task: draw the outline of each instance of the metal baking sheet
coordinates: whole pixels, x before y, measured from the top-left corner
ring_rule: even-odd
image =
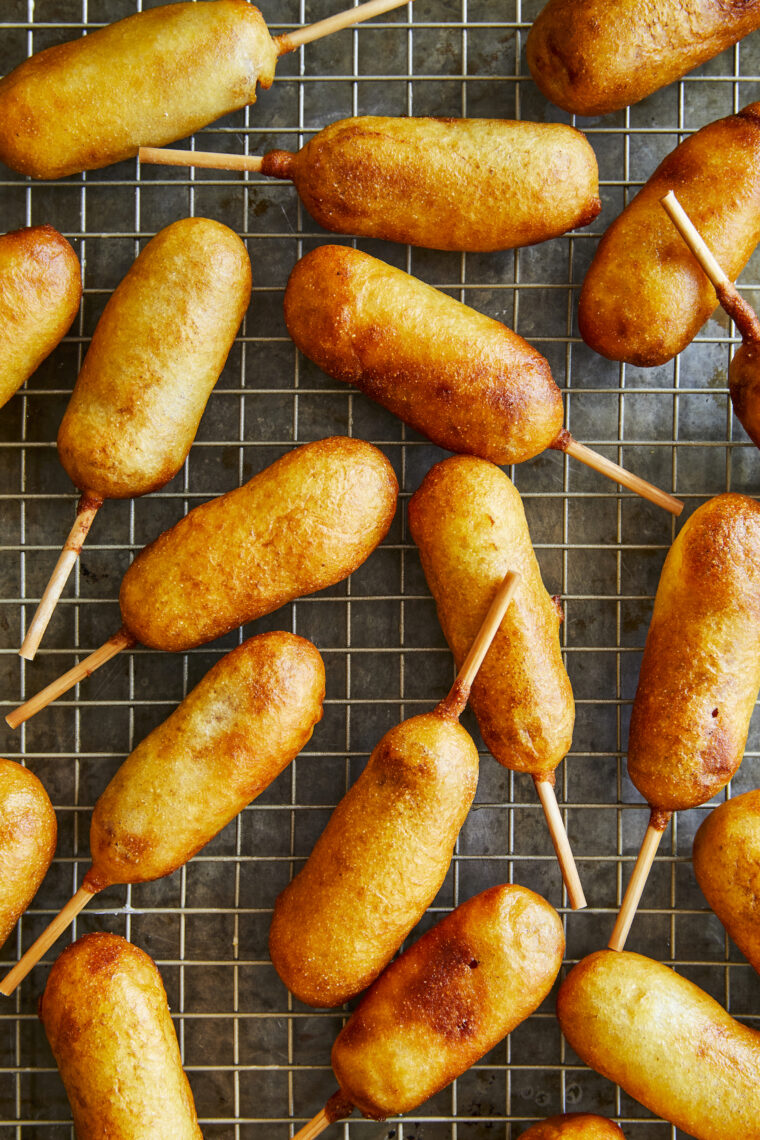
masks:
[[[270,908],[385,729],[440,699],[454,673],[406,524],[406,500],[442,453],[358,394],[330,380],[295,352],[283,324],[281,295],[296,258],[327,238],[299,205],[293,186],[255,176],[146,167],[131,162],[57,182],[35,184],[0,167],[0,230],[49,221],[69,238],[84,262],[85,303],[69,337],[0,414],[0,660],[3,712],[64,670],[118,628],[118,582],[135,551],[194,505],[240,484],[295,444],[340,432],[371,439],[392,459],[402,486],[401,506],[387,541],[349,582],[296,603],[234,635],[182,656],[134,649],[16,732],[0,729],[4,755],[24,761],[42,778],[58,810],[60,836],[56,859],[32,907],[0,954],[4,970],[80,884],[87,867],[89,812],[106,782],[135,744],[167,714],[221,654],[251,632],[285,627],[315,640],[328,667],[326,716],[298,761],[189,865],[158,883],[104,891],[77,920],[75,933],[108,928],[133,939],[159,962],[206,1140],[287,1140],[334,1089],[329,1049],[346,1011],[313,1011],[290,998],[267,958]],[[531,780],[503,771],[483,749],[478,800],[462,832],[452,869],[422,928],[486,885],[509,880],[536,888],[561,910],[566,925],[568,964],[604,944],[648,816],[624,769],[627,722],[659,571],[676,527],[670,517],[554,452],[510,470],[523,498],[547,587],[565,598],[563,641],[578,706],[572,753],[558,771],[558,790],[591,909],[570,915]],[[580,342],[575,322],[577,291],[600,234],[659,161],[685,134],[759,97],[760,35],[755,35],[629,111],[576,123],[587,132],[599,159],[604,212],[587,230],[518,252],[458,255],[369,242],[357,244],[515,327],[546,355],[566,395],[567,423],[575,435],[686,499],[686,513],[724,489],[760,492],[759,458],[731,413],[726,374],[736,335],[720,312],[675,363],[647,371],[603,361]],[[105,504],[35,662],[25,665],[15,653],[74,515],[77,496],[56,460],[55,433],[99,313],[141,246],[161,227],[187,213],[217,218],[242,233],[253,261],[254,300],[182,472],[162,491],[138,500]],[[383,18],[283,57],[274,86],[255,105],[198,133],[197,149],[247,151],[298,146],[337,117],[367,113],[463,115],[574,121],[545,102],[528,75],[523,45],[541,0],[418,0]],[[344,1140],[513,1140],[533,1121],[563,1110],[597,1111],[619,1119],[628,1140],[665,1140],[679,1134],[582,1064],[561,1039],[552,996],[538,1012],[463,1077],[406,1120],[336,1124]],[[692,876],[690,842],[706,808],[680,814],[665,838],[628,946],[667,962],[704,987],[746,1023],[760,1026],[760,982],[709,912]],[[35,1011],[48,969],[65,938],[0,1010],[0,1138],[55,1140],[72,1136],[68,1103]],[[149,0],[1,0],[0,73],[34,52],[150,6]],[[344,0],[261,0],[276,33],[341,10]],[[732,793],[760,784],[757,723]],[[749,301],[760,302],[757,255],[741,277]]]

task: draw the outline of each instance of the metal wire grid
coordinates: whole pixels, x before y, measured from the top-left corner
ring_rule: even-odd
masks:
[[[297,356],[282,323],[281,300],[287,274],[298,256],[326,237],[298,205],[293,187],[249,176],[136,167],[134,162],[51,184],[33,184],[2,170],[2,230],[48,220],[72,239],[84,263],[85,298],[77,326],[0,418],[0,633],[4,704],[10,708],[104,640],[118,626],[117,585],[134,551],[196,503],[238,484],[298,442],[342,431],[379,443],[395,464],[402,488],[402,506],[386,543],[346,584],[299,602],[244,631],[180,657],[135,649],[4,741],[5,755],[25,760],[42,777],[58,810],[60,840],[54,867],[2,956],[8,966],[80,883],[88,862],[88,815],[95,800],[125,755],[180,700],[220,654],[251,632],[284,627],[314,639],[329,671],[327,711],[309,746],[286,773],[192,862],[166,881],[103,892],[76,922],[76,933],[111,928],[134,940],[158,960],[206,1138],[284,1138],[320,1107],[333,1088],[328,1051],[344,1013],[309,1010],[288,996],[267,960],[266,937],[273,899],[304,859],[336,803],[385,729],[441,697],[453,671],[405,522],[405,500],[443,453]],[[624,771],[627,719],[659,570],[675,529],[669,517],[553,453],[509,471],[522,493],[547,586],[565,599],[564,643],[578,706],[573,751],[558,772],[558,788],[591,910],[570,915],[531,782],[498,767],[484,750],[479,791],[446,882],[420,929],[481,888],[506,879],[534,887],[565,916],[569,963],[605,943],[647,816]],[[684,80],[623,113],[583,123],[599,157],[604,213],[589,230],[532,249],[492,255],[443,254],[369,242],[359,244],[510,324],[542,349],[566,390],[567,424],[577,436],[687,499],[687,512],[722,489],[759,491],[756,453],[731,415],[725,374],[735,337],[719,314],[675,363],[649,372],[602,361],[581,344],[574,323],[575,297],[599,235],[664,154],[686,133],[751,101],[758,88],[760,43],[756,34]],[[140,246],[162,226],[185,214],[208,214],[242,233],[254,261],[254,301],[182,473],[161,492],[133,502],[105,504],[35,664],[27,666],[15,653],[73,515],[75,496],[57,462],[52,440],[98,314]],[[528,77],[522,48],[540,0],[417,0],[398,12],[280,60],[275,86],[256,105],[200,132],[198,149],[294,148],[329,121],[356,113],[483,115],[569,120],[545,102]],[[513,1139],[533,1120],[563,1110],[599,1111],[619,1119],[629,1140],[679,1134],[581,1064],[561,1040],[552,998],[502,1045],[408,1120],[335,1126],[345,1137]],[[752,1024],[757,1024],[759,982],[708,911],[693,881],[689,849],[703,809],[679,815],[666,835],[629,946],[675,966]],[[47,969],[41,966],[0,1013],[0,1135],[26,1140],[71,1136],[69,1107],[35,1012]],[[0,71],[7,71],[27,54],[148,6],[136,0],[4,0],[0,10]],[[341,0],[272,0],[261,7],[277,32],[341,9]],[[733,793],[758,784],[758,732],[755,724]],[[759,287],[757,257],[744,274],[750,301]]]

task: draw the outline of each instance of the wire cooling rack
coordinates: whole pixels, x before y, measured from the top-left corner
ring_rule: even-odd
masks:
[[[118,628],[118,583],[134,552],[197,503],[238,485],[295,444],[339,432],[371,439],[392,459],[402,486],[401,506],[387,541],[347,583],[295,603],[237,634],[182,656],[134,649],[13,734],[2,725],[4,755],[25,761],[42,778],[57,808],[60,836],[56,859],[32,907],[0,954],[8,967],[80,883],[88,864],[89,810],[122,759],[176,704],[222,653],[252,632],[285,627],[315,640],[328,666],[326,716],[297,762],[190,864],[165,881],[103,892],[76,921],[76,933],[108,928],[130,937],[157,960],[167,989],[206,1140],[286,1140],[334,1089],[328,1053],[345,1011],[314,1011],[290,998],[267,959],[267,934],[273,900],[302,862],[337,802],[386,728],[439,700],[454,673],[406,524],[406,500],[442,453],[361,396],[330,380],[295,352],[282,321],[282,290],[295,259],[327,237],[300,207],[293,186],[252,176],[139,166],[133,161],[59,182],[34,184],[0,167],[0,230],[49,221],[67,235],[85,263],[81,316],[62,345],[0,414],[0,663],[4,711],[57,675]],[[558,790],[591,909],[570,914],[531,781],[502,770],[483,749],[478,800],[462,832],[451,871],[422,927],[493,882],[518,881],[543,893],[565,917],[569,963],[605,944],[648,816],[624,769],[627,722],[660,566],[676,529],[670,517],[554,452],[509,471],[522,494],[547,587],[565,598],[563,641],[578,706],[573,749],[558,773]],[[513,326],[547,356],[566,395],[566,422],[575,435],[685,499],[686,513],[724,489],[760,492],[757,454],[732,416],[725,377],[735,335],[720,311],[676,362],[648,371],[599,359],[579,340],[575,323],[576,294],[601,232],[678,139],[711,120],[737,110],[760,93],[760,36],[755,34],[678,83],[621,113],[582,122],[599,158],[604,212],[588,230],[516,253],[458,255],[369,242],[358,244]],[[23,664],[15,653],[73,518],[77,496],[57,462],[54,435],[103,304],[143,244],[160,228],[187,213],[215,217],[242,233],[253,261],[254,299],[183,470],[163,491],[132,502],[106,502],[34,664]],[[573,121],[545,101],[528,77],[523,44],[541,0],[417,0],[394,14],[306,47],[280,61],[274,86],[256,105],[199,132],[197,148],[258,153],[273,146],[295,149],[326,123],[351,114],[441,114]],[[598,1111],[621,1121],[627,1140],[660,1140],[678,1133],[583,1065],[561,1039],[552,996],[538,1012],[464,1076],[406,1120],[336,1124],[332,1134],[355,1140],[514,1140],[532,1121],[562,1110]],[[675,966],[751,1024],[759,1024],[760,982],[708,911],[690,870],[691,840],[707,808],[679,814],[664,840],[628,946]],[[72,1135],[68,1103],[35,1011],[48,969],[65,938],[0,1010],[0,1136],[54,1140]],[[145,0],[1,0],[0,73],[33,52],[149,6]],[[261,0],[276,33],[341,10],[344,0]],[[756,724],[733,793],[760,784]],[[750,302],[760,302],[756,256],[742,278]]]

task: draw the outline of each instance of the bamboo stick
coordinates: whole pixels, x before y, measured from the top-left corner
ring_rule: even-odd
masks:
[[[93,672],[124,649],[134,646],[136,642],[131,633],[123,627],[115,635],[76,665],[6,716],[5,720],[12,729],[16,728]]]
[[[485,618],[448,694],[438,707],[438,711],[456,718],[460,717],[468,701],[472,684],[515,593],[520,581],[520,574],[509,570],[502,582],[490,606]]]
[[[410,0],[367,0],[367,2],[297,30],[273,38],[279,55],[287,54],[302,45],[319,39],[402,6]]]
[[[0,982],[0,993],[10,996],[19,984],[72,922],[97,891],[84,883],[43,932],[28,949],[19,961]]]
[[[551,838],[561,871],[572,910],[585,909],[587,903],[557,800],[553,781],[534,777],[534,783],[544,811]]]
[[[28,660],[33,660],[67,580],[80,553],[84,542],[103,500],[100,496],[85,492],[79,501],[76,518],[35,613],[19,652],[20,656]]]
[[[653,809],[647,829],[610,939],[608,943],[608,948],[619,951],[623,949],[663,833],[673,813]]]
[[[550,445],[555,449],[563,451],[586,465],[676,516],[680,515],[684,506],[683,502],[672,495],[664,491],[577,441],[568,432],[563,432],[555,444]]]

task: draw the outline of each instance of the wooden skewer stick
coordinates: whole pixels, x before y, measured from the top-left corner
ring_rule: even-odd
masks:
[[[97,891],[85,883],[80,888],[48,926],[29,948],[18,962],[0,982],[0,993],[10,996],[19,984],[71,923]]]
[[[323,1132],[332,1122],[326,1108],[323,1108],[305,1125],[294,1135],[293,1140],[312,1140]]]
[[[85,492],[79,501],[76,518],[50,579],[46,587],[19,652],[20,656],[28,660],[33,660],[51,617],[99,508],[103,505],[103,499],[96,495]]]
[[[485,618],[448,694],[438,705],[438,712],[459,719],[468,701],[473,681],[487,653],[520,581],[520,574],[510,570],[503,580],[490,606]]]
[[[666,510],[677,517],[683,511],[684,502],[664,491],[577,441],[567,432],[563,430],[551,447],[562,451],[607,477]]]
[[[365,3],[292,32],[273,37],[279,55],[287,54],[302,45],[330,35],[338,31],[400,7],[409,0],[369,0]]]
[[[124,649],[134,646],[136,641],[132,634],[123,627],[106,642],[76,665],[6,716],[6,723],[14,729],[34,715],[112,658]]]
[[[673,191],[669,191],[661,200],[662,205],[690,250],[702,268],[715,289],[721,304],[738,328],[744,340],[760,341],[760,320],[755,312],[741,295],[717,261],[704,240],[681,205]]]
[[[261,170],[263,160],[262,156],[252,156],[202,151],[191,151],[166,148],[140,147],[137,155],[142,163],[172,166],[184,166],[209,169],[240,170],[257,172]]]
[[[534,783],[544,811],[552,842],[558,860],[572,910],[585,908],[587,903],[557,800],[553,780],[543,779],[534,776]]]
[[[610,949],[619,951],[623,949],[663,833],[673,813],[653,809],[645,835],[608,945]]]
[[[350,1116],[354,1107],[341,1091],[337,1091],[328,1101],[324,1108],[318,1113],[294,1135],[293,1140],[312,1140],[319,1135],[332,1123]]]

